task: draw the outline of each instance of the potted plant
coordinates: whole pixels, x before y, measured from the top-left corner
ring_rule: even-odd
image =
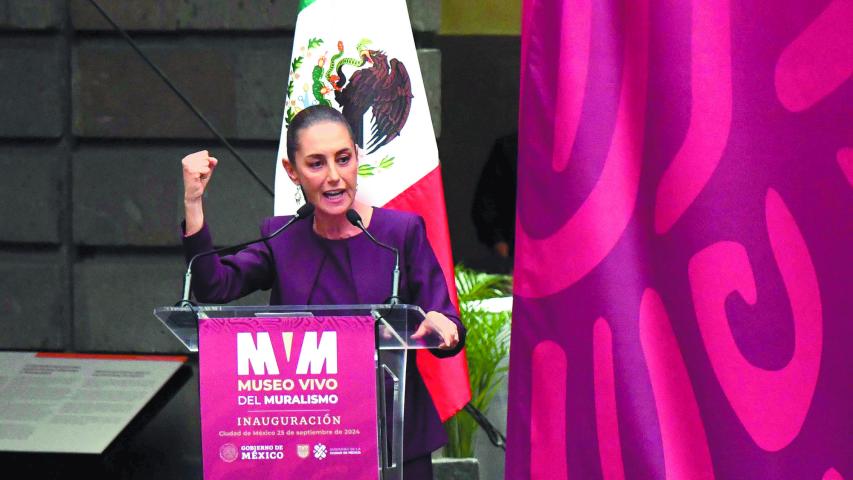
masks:
[[[462,265],[457,265],[455,276],[461,318],[467,329],[466,347],[472,396],[470,405],[484,414],[488,412],[497,389],[506,380],[507,364],[510,342],[511,310],[494,307],[494,300],[511,295],[511,275],[485,273],[470,269]],[[452,479],[471,478],[472,463],[477,466],[474,458],[475,435],[480,426],[466,410],[459,413],[444,423],[450,440],[443,453],[445,458],[470,459],[453,469],[459,473],[442,475],[439,471],[445,468],[437,462],[436,478]]]

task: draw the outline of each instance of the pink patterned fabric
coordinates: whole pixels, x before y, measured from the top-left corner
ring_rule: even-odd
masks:
[[[524,0],[522,19],[522,62],[519,125],[519,184],[506,478],[661,479],[853,479],[853,354],[853,81],[853,0],[766,2],[755,0],[690,0],[682,2],[651,2],[647,0]]]

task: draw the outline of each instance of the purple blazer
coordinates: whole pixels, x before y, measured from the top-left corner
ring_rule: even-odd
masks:
[[[197,260],[193,267],[193,292],[198,300],[205,303],[224,304],[258,290],[271,290],[270,305],[308,305],[312,288],[317,282],[325,253],[313,229],[311,219],[295,223],[279,236],[267,242],[253,245],[233,255],[223,257],[209,256]],[[424,222],[420,216],[404,212],[375,208],[368,230],[380,241],[398,248],[400,252],[400,296],[402,302],[420,306],[425,312],[439,311],[456,323],[460,334],[460,343],[452,350],[429,350],[440,357],[456,355],[464,346],[465,330],[449,297],[445,278],[427,239]],[[411,355],[407,364],[406,406],[404,420],[404,459],[408,460],[427,454],[445,444],[447,437],[431,398],[418,372],[415,355]],[[346,240],[358,304],[383,303],[390,294],[394,257],[392,253],[372,243],[366,235],[361,234]],[[198,233],[182,239],[187,260],[194,255],[215,248],[206,224]],[[261,236],[266,236],[286,223],[291,216],[266,218],[261,227]]]

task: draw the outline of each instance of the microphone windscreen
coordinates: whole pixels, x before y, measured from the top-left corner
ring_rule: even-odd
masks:
[[[313,213],[315,208],[313,204],[310,203],[306,203],[298,209],[295,216],[299,219],[305,218],[309,216]]]
[[[346,213],[346,217],[351,224],[359,228],[362,220],[359,214],[353,209],[349,209]]]

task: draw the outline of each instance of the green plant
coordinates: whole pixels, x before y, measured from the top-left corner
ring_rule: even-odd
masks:
[[[508,275],[492,274],[476,271],[457,264],[455,278],[459,301],[461,318],[467,329],[466,348],[472,394],[471,405],[486,415],[498,387],[505,381],[507,369],[506,359],[509,353],[511,311],[492,311],[483,306],[483,301],[510,295],[512,278]],[[479,426],[469,414],[460,412],[445,423],[449,438],[449,442],[444,451],[446,457],[474,457],[474,437]]]

